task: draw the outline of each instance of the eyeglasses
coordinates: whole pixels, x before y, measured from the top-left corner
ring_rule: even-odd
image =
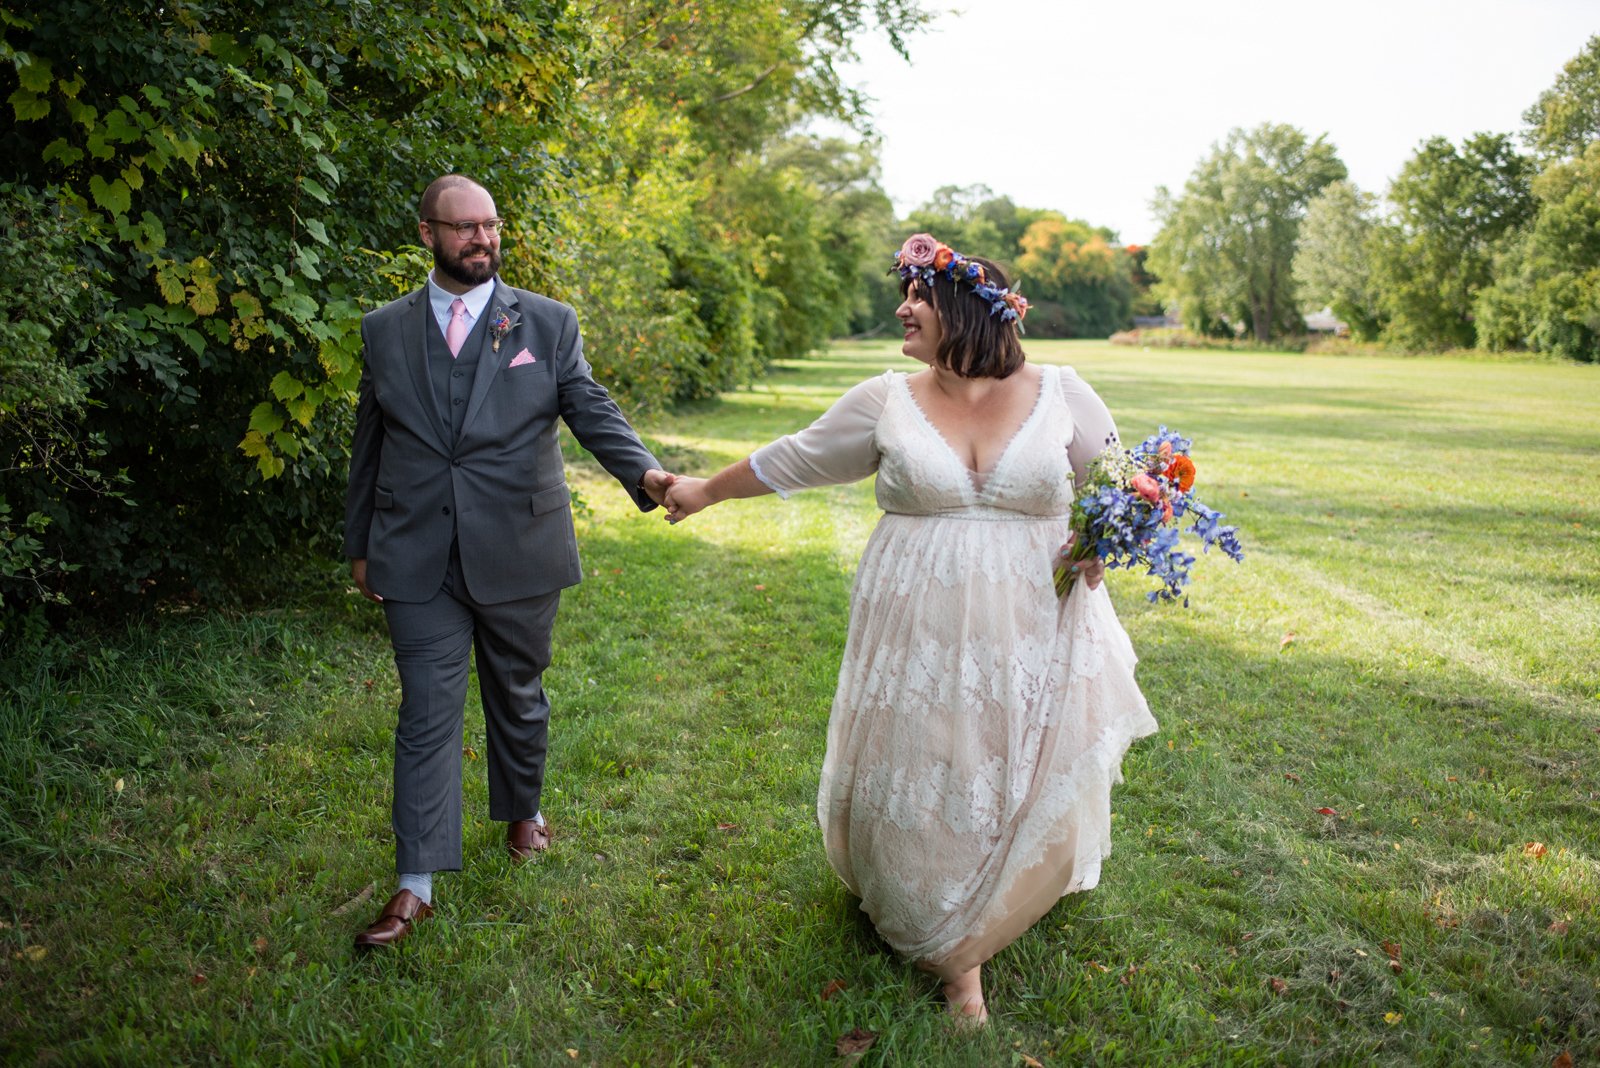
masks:
[[[428,223],[452,229],[462,241],[471,239],[480,227],[488,237],[497,236],[504,228],[507,222],[502,218],[492,218],[481,221],[449,221],[437,219],[423,219]]]

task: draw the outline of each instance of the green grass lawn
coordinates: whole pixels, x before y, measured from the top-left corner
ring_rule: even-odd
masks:
[[[24,1064],[833,1064],[837,1038],[859,1027],[877,1036],[859,1065],[1549,1064],[1600,1059],[1600,368],[1541,363],[1131,351],[1098,343],[1034,342],[1032,358],[1073,364],[1104,396],[1130,442],[1165,424],[1194,437],[1200,496],[1243,528],[1247,562],[1202,558],[1188,609],[1146,604],[1147,579],[1115,573],[1112,592],[1141,657],[1140,680],[1163,730],[1131,751],[1114,804],[1115,850],[1097,890],[1067,899],[987,968],[992,1027],[972,1035],[945,1026],[935,985],[879,942],[823,859],[813,802],[854,563],[876,517],[869,484],[726,504],[675,528],[639,514],[590,462],[570,472],[592,510],[579,521],[587,581],[565,596],[548,684],[555,706],[546,809],[559,834],[549,855],[513,869],[487,816],[481,713],[468,702],[466,870],[435,880],[439,916],[395,953],[359,959],[349,943],[393,888],[388,798],[396,685],[378,610],[347,594],[245,615],[174,614],[107,640],[70,639],[5,666],[0,698],[0,1061]],[[848,386],[904,359],[882,341],[779,365],[763,386],[680,412],[644,428],[676,469],[705,474],[811,419]]]

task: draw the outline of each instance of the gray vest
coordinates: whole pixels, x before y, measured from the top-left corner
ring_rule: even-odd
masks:
[[[434,328],[427,331],[426,356],[435,399],[443,422],[450,427],[452,440],[459,439],[468,402],[483,353],[488,347],[488,323],[493,314],[492,301],[474,323],[457,356],[452,357],[436,320],[430,324]]]

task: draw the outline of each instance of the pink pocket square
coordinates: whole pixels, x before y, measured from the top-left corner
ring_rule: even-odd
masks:
[[[513,368],[520,366],[534,364],[537,360],[526,347],[516,354],[507,366]]]

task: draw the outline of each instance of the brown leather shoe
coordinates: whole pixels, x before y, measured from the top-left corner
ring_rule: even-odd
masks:
[[[417,922],[432,917],[434,913],[432,906],[424,902],[411,891],[401,890],[394,895],[385,906],[378,920],[354,938],[356,948],[363,949],[394,945],[409,935]]]
[[[509,822],[507,833],[507,848],[513,860],[517,862],[525,861],[535,853],[544,851],[548,848],[551,836],[548,824],[537,822],[534,818]]]

